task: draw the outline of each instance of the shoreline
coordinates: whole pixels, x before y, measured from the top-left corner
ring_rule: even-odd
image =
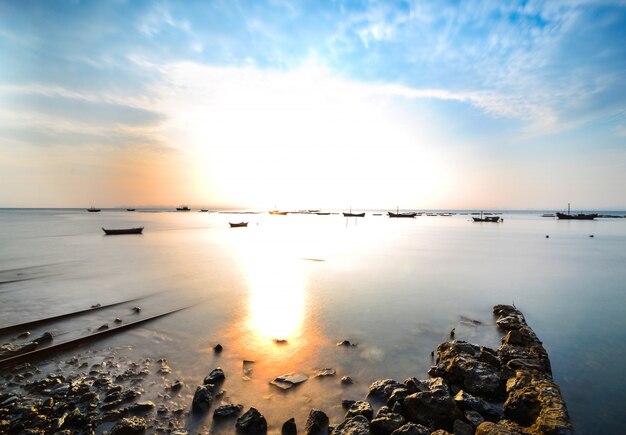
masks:
[[[553,382],[549,358],[539,339],[526,322],[522,313],[511,305],[496,305],[493,310],[498,317],[496,324],[506,334],[498,351],[451,338],[438,345],[436,363],[428,372],[430,379],[422,380],[413,377],[401,382],[389,379],[375,381],[370,386],[367,397],[357,401],[343,401],[342,405],[347,412],[343,421],[331,422],[322,410],[311,410],[305,425],[292,419],[285,422],[270,422],[270,433],[345,434],[478,434],[568,434],[574,431],[558,386]],[[41,378],[37,363],[24,363],[2,371],[0,387],[0,433],[167,433],[182,434],[195,432],[193,423],[213,415],[212,432],[264,433],[268,432],[268,421],[255,409],[227,403],[221,386],[229,380],[219,367],[207,375],[202,386],[188,386],[196,390],[192,402],[177,400],[182,383],[166,377],[172,371],[165,360],[127,361],[108,354],[101,365],[90,366],[79,356],[65,361],[67,367]],[[157,403],[139,399],[145,388],[160,389]],[[146,377],[154,367],[161,375],[161,385],[148,384]],[[87,373],[75,374],[80,369]]]

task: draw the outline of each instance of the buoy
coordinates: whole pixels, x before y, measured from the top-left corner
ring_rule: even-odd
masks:
[[[549,238],[549,235],[546,235],[545,238]]]
[[[592,238],[595,236],[593,235],[588,236]]]

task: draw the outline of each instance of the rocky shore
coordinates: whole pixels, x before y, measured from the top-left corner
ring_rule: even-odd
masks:
[[[505,332],[501,346],[495,350],[451,338],[437,346],[435,364],[428,372],[430,379],[422,380],[412,377],[401,382],[390,379],[374,381],[363,401],[342,401],[347,413],[342,421],[332,423],[322,410],[312,409],[303,427],[297,427],[295,419],[274,423],[270,426],[283,434],[391,435],[454,434],[570,434],[573,429],[558,386],[553,382],[549,358],[546,351],[520,311],[510,305],[497,305],[493,309],[498,327]],[[254,406],[244,411],[242,404],[225,403],[222,387],[227,375],[219,368],[212,370],[196,388],[190,404],[176,399],[183,382],[166,378],[171,371],[166,360],[118,361],[111,355],[100,364],[91,366],[75,357],[65,361],[67,369],[43,376],[38,368],[27,363],[11,368],[2,368],[0,386],[0,433],[40,434],[44,433],[77,434],[108,433],[113,434],[162,433],[186,434],[187,420],[213,413],[214,432],[225,431],[246,434],[263,434],[268,432],[268,421]],[[151,401],[141,400],[145,378],[152,370],[162,374],[158,406]],[[302,380],[294,376],[280,381],[284,384]]]

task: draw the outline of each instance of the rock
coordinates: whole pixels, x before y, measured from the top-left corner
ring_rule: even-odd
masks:
[[[504,415],[501,407],[490,403],[482,399],[473,396],[465,391],[461,390],[454,396],[454,400],[459,408],[463,410],[469,410],[477,412],[481,415],[491,420],[498,420],[503,419]]]
[[[521,345],[523,342],[522,336],[519,330],[510,330],[506,335],[503,341],[507,344]]]
[[[141,308],[137,306],[136,306],[132,308],[132,311],[136,313],[139,313],[141,310]]]
[[[214,349],[213,347],[215,353],[219,353],[222,352],[223,348],[221,344],[218,344],[214,346]]]
[[[297,435],[297,429],[294,417],[289,419],[283,425],[281,429],[281,435]]]
[[[347,340],[343,340],[343,341],[337,343],[337,346],[350,347],[355,347],[358,345],[351,342]]]
[[[211,406],[213,399],[214,388],[213,385],[204,385],[202,386],[198,386],[195,392],[192,402],[192,411],[198,413],[207,412]]]
[[[122,323],[122,320],[119,318],[115,318],[114,321],[114,323],[118,324]]]
[[[274,342],[277,344],[286,344],[289,342],[285,339],[274,339]]]
[[[155,406],[155,404],[151,401],[148,401],[144,402],[139,402],[132,405],[128,408],[131,413],[145,413],[151,411]]]
[[[388,435],[401,427],[406,424],[406,421],[402,415],[390,412],[382,413],[379,411],[377,417],[371,421],[371,428],[373,433],[377,435]]]
[[[401,387],[399,388],[394,389],[392,393],[387,401],[387,405],[391,407],[393,407],[394,404],[398,402],[402,403],[403,402],[405,397],[411,394],[411,392],[406,388]]]
[[[217,367],[217,368],[211,371],[205,378],[203,382],[206,385],[210,384],[215,385],[219,383],[224,381],[225,377],[223,370],[219,367]]]
[[[344,409],[348,409],[357,401],[348,399],[343,399],[342,402],[342,406]]]
[[[453,431],[454,435],[474,435],[474,428],[470,425],[460,420],[455,420],[453,427]]]
[[[372,406],[367,402],[361,401],[357,401],[353,404],[352,404],[345,416],[346,419],[354,417],[358,415],[364,416],[368,421],[372,419],[373,415],[373,410]]]
[[[353,383],[353,382],[352,378],[348,376],[345,376],[341,378],[341,384],[344,385],[352,385]]]
[[[490,422],[483,422],[476,428],[475,435],[519,435],[519,433],[511,430],[507,428],[507,427],[503,425]]]
[[[305,435],[328,435],[328,430],[329,420],[327,416],[324,412],[320,410],[312,409],[310,412],[305,425]]]
[[[37,344],[38,345],[40,344],[49,342],[53,340],[53,334],[49,332],[45,332],[39,337],[33,340],[32,342]]]
[[[292,372],[293,373],[289,373],[279,376],[269,383],[275,386],[284,390],[290,389],[296,385],[301,383],[307,380],[308,376],[304,374],[300,373],[296,373]]]
[[[404,385],[394,380],[390,379],[376,381],[370,385],[368,393],[368,397],[372,397],[379,400],[383,401],[387,401],[395,389],[398,388],[404,387]]]
[[[351,418],[345,419],[342,423],[335,427],[333,431],[333,435],[370,435],[370,425],[368,421],[363,415],[358,415]]]
[[[146,420],[142,418],[138,417],[133,417],[131,418],[124,418],[117,423],[114,426],[109,433],[111,435],[124,435],[139,434],[144,433],[148,426]]]
[[[215,419],[223,419],[233,417],[239,415],[243,409],[243,405],[237,404],[238,405],[230,404],[226,404],[228,405],[223,405],[216,408],[213,415]]]
[[[184,383],[177,379],[171,386],[170,388],[172,391],[176,391],[180,390],[183,387]]]
[[[31,334],[28,330],[17,335],[17,338],[20,339],[29,337]]]
[[[108,324],[104,324],[98,328],[97,327],[97,331],[101,331],[109,329],[109,328]]]
[[[262,414],[255,408],[251,407],[249,410],[237,419],[236,426],[237,431],[241,433],[252,434],[263,434],[267,433],[267,424],[266,420]]]
[[[393,432],[392,431],[392,435],[430,435],[431,431],[426,427],[420,424],[408,423]]]
[[[433,391],[415,393],[406,397],[403,404],[403,416],[408,420],[412,422],[447,430],[452,430],[453,425],[455,420],[463,418],[463,415],[453,399],[446,391],[440,389]]]
[[[333,376],[336,374],[336,370],[331,368],[324,368],[322,369],[318,369],[316,372],[315,377],[322,377]]]
[[[430,381],[426,380],[420,380],[414,377],[405,379],[404,384],[407,390],[411,393],[421,392],[425,392],[430,390]]]
[[[465,418],[472,426],[476,428],[479,425],[484,421],[484,419],[482,415],[476,411],[472,410],[469,410],[464,412]]]
[[[451,433],[445,430],[441,429],[434,430],[436,431],[431,432],[431,435],[452,435]]]

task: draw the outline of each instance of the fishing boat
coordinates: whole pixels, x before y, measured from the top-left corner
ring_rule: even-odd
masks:
[[[398,207],[396,213],[390,212],[388,212],[388,216],[391,218],[414,218],[417,214],[416,212],[412,212],[400,213]]]
[[[556,215],[559,220],[594,220],[597,216],[598,218],[598,214],[586,214],[582,213],[574,214],[570,214],[570,205],[568,202],[568,209],[567,214],[558,212],[557,211]]]
[[[248,223],[249,222],[243,222],[235,223],[229,222],[229,224],[231,228],[240,227],[247,227]]]
[[[317,212],[314,214],[321,216],[331,215],[330,214],[330,212]]]
[[[86,210],[89,212],[100,212],[101,210],[102,209],[96,208],[93,206],[92,206]]]
[[[551,217],[551,218],[555,217],[555,214],[551,213],[544,213],[546,214],[542,214],[541,217]]]
[[[200,212],[207,212],[210,210],[206,209],[201,209]]]
[[[191,210],[188,206],[184,205],[180,205],[182,206],[176,208],[177,211],[191,211]]]
[[[365,212],[360,213],[344,212],[343,211],[343,216],[346,217],[363,217],[365,216]]]
[[[137,210],[134,208],[127,208],[126,210],[130,212]]]
[[[115,229],[108,229],[102,228],[102,229],[106,235],[116,235],[137,234],[142,234],[144,227],[139,227],[135,228]]]
[[[488,222],[497,223],[502,221],[502,218],[498,216],[483,216],[483,213],[481,212],[479,217],[475,217],[473,216],[472,218],[474,222]]]
[[[273,210],[268,213],[271,215],[286,215],[289,213],[287,212],[277,210]]]

